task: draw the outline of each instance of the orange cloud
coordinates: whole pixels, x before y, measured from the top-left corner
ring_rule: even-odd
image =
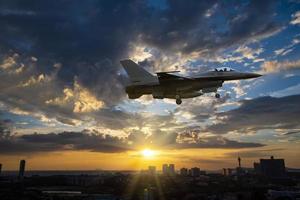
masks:
[[[275,73],[281,71],[285,71],[293,69],[297,69],[300,68],[300,60],[295,60],[297,61],[285,61],[281,62],[275,61],[267,61],[262,64],[261,69],[261,73]]]

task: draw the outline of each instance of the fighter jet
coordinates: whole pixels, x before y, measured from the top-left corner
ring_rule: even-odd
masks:
[[[182,99],[198,97],[206,93],[215,93],[215,98],[220,98],[220,94],[216,91],[221,87],[225,81],[256,78],[262,75],[255,73],[248,73],[238,72],[232,69],[227,67],[217,68],[214,70],[201,73],[193,77],[186,77],[173,74],[180,71],[156,72],[156,76],[150,73],[134,62],[129,59],[120,61],[120,62],[127,73],[131,82],[131,84],[127,86],[125,90],[128,95],[129,99],[136,99],[144,95],[152,95],[156,99],[163,99],[165,98],[176,99],[176,104],[182,104]]]

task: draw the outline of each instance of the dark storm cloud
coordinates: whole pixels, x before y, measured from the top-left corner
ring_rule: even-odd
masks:
[[[114,153],[120,152],[127,151],[131,149],[131,147],[127,145],[123,139],[116,137],[99,133],[97,132],[83,131],[81,132],[65,132],[59,133],[39,134],[37,133],[9,138],[0,139],[0,153],[34,153],[47,152],[69,150],[86,150],[95,152]]]
[[[93,91],[97,95],[108,103],[118,101],[124,95],[122,86],[123,80],[118,74],[119,61],[122,57],[126,57],[128,43],[135,38],[139,20],[143,21],[145,10],[145,3],[138,1],[96,1],[92,0],[86,1],[44,1],[32,0],[25,3],[17,0],[6,2],[0,2],[0,14],[1,32],[0,41],[2,45],[1,51],[5,55],[9,49],[25,56],[34,56],[38,58],[38,70],[45,73],[52,70],[53,62],[60,62],[62,66],[57,75],[60,81],[66,84],[72,84],[75,75],[80,82]]]
[[[128,140],[132,142],[137,144],[149,146],[153,146],[157,148],[161,148],[163,147],[167,149],[190,149],[195,148],[193,149],[204,148],[226,148],[231,149],[250,148],[261,147],[265,144],[246,142],[242,142],[231,140],[221,136],[202,136],[195,132],[191,132],[177,133],[167,132],[156,130],[149,136],[145,135],[141,132],[137,131],[133,132],[128,136]]]
[[[235,157],[239,156],[243,158],[255,158],[259,157],[260,158],[265,157],[276,156],[278,152],[281,152],[285,150],[285,149],[280,148],[277,148],[273,149],[266,149],[252,150],[248,151],[230,152],[225,154],[227,157],[232,158],[230,157]]]
[[[145,11],[145,3],[137,1],[97,1],[93,0],[83,1],[70,1],[66,0],[54,1],[44,1],[32,0],[25,3],[18,0],[12,0],[12,1],[0,3],[1,37],[1,42],[22,52],[34,54],[43,57],[52,57],[56,59],[69,62],[73,60],[80,61],[98,61],[104,58],[115,59],[122,55],[126,49],[128,41],[135,36],[136,24],[136,20],[141,20]]]
[[[0,139],[3,138],[9,138],[11,135],[11,129],[12,121],[8,119],[0,119]],[[1,117],[1,112],[0,115]]]
[[[109,69],[118,64],[118,60],[127,55],[128,43],[139,37],[148,42],[164,49],[170,49],[174,46],[180,46],[179,51],[191,52],[195,50],[208,49],[213,49],[217,46],[225,46],[264,34],[276,26],[273,18],[275,1],[252,1],[248,3],[235,5],[234,4],[215,1],[199,1],[193,0],[188,2],[177,0],[167,1],[167,8],[157,10],[147,5],[147,1],[98,1],[92,0],[84,1],[70,1],[66,0],[56,1],[44,1],[32,0],[25,3],[19,0],[14,0],[0,3],[1,42],[7,49],[11,48],[19,52],[47,59],[53,59],[62,63],[63,67],[59,74],[62,79],[72,81],[74,74],[82,77],[84,83],[91,86],[98,79],[106,76],[96,77],[102,74],[109,74],[110,72],[100,70],[104,67],[95,68],[94,64],[107,58],[111,61],[113,66],[109,66]],[[217,21],[214,17],[224,17],[224,23]],[[221,26],[227,24],[218,31],[217,25]],[[232,13],[225,11],[231,8]],[[113,68],[110,73],[115,73]],[[82,71],[86,74],[81,75]]]
[[[299,129],[298,131],[292,131],[284,133],[284,135],[295,135],[300,133]]]
[[[216,1],[184,1],[176,0],[174,1],[168,1],[168,9],[160,11],[156,15],[152,15],[151,21],[149,24],[145,24],[144,31],[141,36],[143,40],[150,43],[163,49],[174,49],[181,50],[180,47],[185,43],[192,32],[196,34],[197,30],[202,29],[197,33],[201,33],[202,36],[204,32],[208,33],[207,26],[206,22],[203,20],[205,11],[209,9],[214,5]]]
[[[187,149],[190,148],[214,148],[231,149],[250,148],[260,147],[264,146],[263,144],[251,142],[241,142],[232,140],[222,137],[216,136],[212,136],[214,137],[202,138],[203,139],[200,138],[193,143],[180,143],[176,145],[175,144],[175,148]]]
[[[203,136],[200,134],[202,130],[188,130],[181,133],[179,133],[176,139],[177,143],[176,147],[185,148],[235,148],[239,149],[240,148],[246,148],[261,147],[266,145],[258,143],[250,142],[242,142],[231,140],[227,138],[220,136]]]
[[[20,0],[13,0],[0,3],[1,41],[8,46],[23,51],[37,54],[43,56],[66,59],[80,60],[84,58],[97,61],[101,58],[108,58],[114,60],[125,54],[128,47],[128,42],[135,39],[139,34],[147,41],[161,47],[168,48],[177,43],[185,43],[185,51],[191,51],[201,48],[211,48],[217,44],[227,44],[241,41],[250,37],[258,36],[272,30],[276,25],[274,21],[275,6],[276,2],[269,0],[263,1],[255,0],[243,3],[216,1],[202,1],[192,0],[188,1],[174,0],[166,1],[166,9],[155,9],[148,5],[147,1],[98,1],[94,0],[80,1],[70,1],[66,0],[54,1],[44,1],[32,0],[25,3]],[[217,21],[215,17],[222,17],[224,21]]]
[[[300,119],[300,108],[299,104],[300,100],[300,95],[295,95],[293,96],[288,96],[279,98],[271,97],[262,97],[250,100],[245,100],[241,101],[241,106],[236,109],[221,113],[217,114],[217,118],[220,118],[221,122],[208,127],[206,131],[209,131],[216,134],[225,134],[231,131],[237,131],[241,133],[245,133],[265,129],[271,129],[275,128],[282,129],[294,129],[299,127]]]
[[[27,135],[21,136],[21,139],[28,143],[37,144],[54,144],[54,146],[59,146],[63,149],[68,148],[76,150],[89,150],[97,152],[120,152],[125,151],[131,149],[125,142],[125,141],[118,137],[107,135],[102,134],[97,132],[84,131],[82,132],[64,132],[56,134],[52,133],[46,134],[37,134]]]
[[[163,49],[180,51],[186,53],[205,50],[211,53],[221,48],[225,48],[234,44],[246,42],[252,39],[258,39],[279,30],[281,25],[274,22],[275,6],[276,2],[270,0],[264,1],[255,0],[248,2],[237,4],[236,2],[212,1],[184,1],[177,0],[168,2],[168,10],[164,10],[157,15],[152,16],[152,20],[150,24],[146,26],[141,35],[141,39]]]
[[[47,152],[62,151],[73,150],[78,151],[82,150],[95,152],[110,153],[118,153],[133,150],[139,150],[138,147],[145,145],[157,148],[171,149],[210,148],[227,148],[234,149],[260,147],[264,145],[257,143],[247,143],[230,140],[220,136],[212,137],[198,138],[187,136],[189,135],[180,136],[180,140],[178,140],[179,134],[162,132],[157,130],[155,133],[149,136],[139,131],[133,131],[126,137],[119,137],[107,135],[96,131],[89,131],[85,130],[80,132],[66,132],[56,133],[40,134],[36,133],[19,136],[3,137],[0,138],[0,154],[18,154],[22,153],[27,154],[31,154]]]

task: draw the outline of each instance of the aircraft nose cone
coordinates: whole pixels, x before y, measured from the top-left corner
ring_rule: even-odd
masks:
[[[255,73],[251,73],[253,74],[253,78],[257,78],[263,76],[261,74]]]
[[[256,73],[249,73],[245,76],[247,76],[247,78],[257,78],[263,75]]]

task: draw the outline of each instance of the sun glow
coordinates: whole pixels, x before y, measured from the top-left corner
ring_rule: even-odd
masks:
[[[150,149],[145,149],[141,151],[141,153],[143,156],[143,157],[147,158],[151,158],[155,156],[156,154],[156,152]]]

